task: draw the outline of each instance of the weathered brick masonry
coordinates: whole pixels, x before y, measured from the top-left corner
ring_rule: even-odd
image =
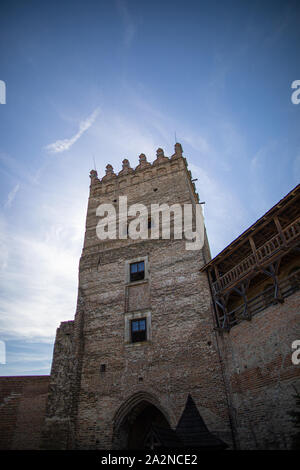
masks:
[[[292,363],[293,343],[300,338],[300,261],[299,250],[300,228],[300,186],[297,186],[203,268],[209,276],[218,334],[218,342],[229,395],[229,406],[238,446],[243,449],[288,449],[294,447],[294,439],[297,429],[290,414],[296,411],[296,395],[300,393],[300,364]]]
[[[221,369],[217,351],[210,308],[209,287],[206,275],[198,270],[209,254],[207,240],[203,251],[186,251],[185,240],[109,240],[101,243],[96,235],[96,209],[100,203],[112,202],[125,193],[128,197],[128,205],[138,202],[148,207],[153,203],[194,203],[198,200],[179,147],[177,152],[169,160],[160,150],[156,161],[151,165],[141,155],[140,166],[132,176],[126,160],[120,176],[114,175],[110,167],[101,183],[93,173],[87,217],[85,242],[80,262],[79,287],[79,303],[74,323],[63,324],[58,332],[54,355],[44,441],[44,447],[109,448],[126,446],[129,432],[128,416],[137,411],[141,404],[150,404],[160,411],[174,430],[177,424],[190,392],[210,431],[231,445],[231,431]],[[147,341],[132,344],[127,332],[130,319],[146,316],[149,328]],[[133,283],[128,282],[128,268],[130,261],[144,259],[146,266],[146,275],[144,280]],[[70,385],[72,389],[73,404],[70,403]],[[106,370],[101,372],[101,364]],[[65,369],[67,374],[60,374]]]
[[[44,423],[46,403],[48,394],[49,376],[21,376],[19,377],[1,377],[0,382],[0,449],[39,449],[41,436],[42,427]]]
[[[300,366],[291,363],[291,343],[300,337],[299,304],[299,188],[295,190],[212,260],[206,235],[203,249],[195,251],[186,250],[186,239],[134,240],[130,239],[98,240],[96,229],[99,219],[95,211],[100,204],[113,203],[118,211],[119,196],[128,196],[128,206],[137,203],[144,204],[149,210],[151,204],[197,204],[199,200],[180,145],[176,144],[174,154],[169,158],[158,148],[156,160],[151,164],[140,154],[139,165],[133,170],[125,159],[122,170],[116,175],[109,164],[101,181],[96,171],[92,170],[84,244],[79,266],[78,302],[74,320],[61,323],[57,331],[50,377],[6,377],[0,379],[1,448],[83,449],[140,448],[165,440],[172,445],[184,442],[190,431],[187,427],[190,417],[182,421],[183,412],[200,414],[192,424],[195,441],[203,439],[210,446],[226,443],[229,448],[262,449],[290,448],[296,430],[289,414],[295,407],[295,393],[300,391]],[[133,324],[145,321],[144,338],[134,341]],[[131,277],[131,266],[143,265],[143,276],[136,279]],[[183,424],[176,435],[180,420]]]
[[[251,322],[243,322],[233,328],[229,334],[223,336],[220,341],[221,349],[230,388],[230,393],[236,427],[238,431],[238,438],[240,449],[289,449],[292,443],[291,439],[297,431],[292,423],[290,413],[296,407],[295,390],[300,391],[300,366],[293,364],[291,359],[292,353],[291,345],[294,340],[300,337],[300,290],[293,295],[287,298],[284,303],[271,306],[254,316]]]

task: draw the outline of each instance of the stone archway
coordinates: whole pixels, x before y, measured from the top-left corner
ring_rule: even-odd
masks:
[[[161,407],[159,403],[154,396],[145,392],[139,392],[128,399],[118,410],[115,416],[114,423],[113,448],[116,449],[141,449],[145,448],[145,439],[152,425],[170,429],[169,419],[167,415]]]

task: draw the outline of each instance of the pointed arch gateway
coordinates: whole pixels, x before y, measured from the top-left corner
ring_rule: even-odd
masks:
[[[171,432],[170,419],[167,412],[163,409],[158,400],[154,395],[144,391],[136,393],[130,397],[120,406],[115,415],[114,420],[113,445],[113,449],[143,449],[148,447],[147,439],[150,430],[154,425]]]

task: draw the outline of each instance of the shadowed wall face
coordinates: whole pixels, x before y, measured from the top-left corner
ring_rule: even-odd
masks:
[[[266,309],[254,316],[250,322],[245,321],[232,328],[229,335],[224,336],[222,342],[222,354],[224,358],[227,378],[230,385],[230,393],[233,406],[240,445],[241,449],[290,449],[293,444],[293,438],[298,431],[291,418],[291,412],[296,411],[296,392],[300,390],[300,365],[293,364],[291,359],[292,353],[291,345],[296,338],[300,338],[300,321],[299,314],[300,290],[285,299],[284,303],[278,303]]]
[[[42,429],[44,421],[49,382],[50,376],[25,376],[23,377],[1,377],[0,382],[0,449],[22,450],[33,449],[39,449]]]
[[[99,220],[97,209],[100,204],[114,203],[121,196],[127,195],[128,206],[139,203],[150,209],[151,204],[190,204],[194,207],[198,200],[185,159],[181,155],[181,146],[177,143],[174,155],[168,159],[160,148],[153,164],[148,163],[142,154],[138,168],[132,170],[126,161],[119,175],[114,174],[112,167],[108,165],[106,174],[100,181],[95,171],[91,171],[91,182],[84,245],[79,267],[79,288],[78,305],[73,326],[68,327],[69,339],[64,338],[67,326],[59,329],[54,354],[46,428],[48,425],[48,448],[55,445],[76,447],[80,449],[91,448],[110,449],[114,442],[115,417],[122,405],[138,393],[147,393],[154,397],[151,403],[169,417],[170,426],[174,429],[182,413],[189,393],[201,409],[209,429],[230,443],[231,437],[224,385],[216,346],[209,287],[206,274],[198,272],[210,255],[207,239],[202,250],[186,250],[186,239],[159,239],[135,240],[129,239],[99,240],[96,230]],[[122,446],[133,445],[139,433],[133,433],[128,429],[127,436],[122,441]],[[131,276],[130,266],[143,266],[143,277]],[[139,325],[143,325],[143,334],[138,342],[132,330]],[[72,407],[63,406],[72,394]],[[61,437],[59,442],[55,443],[54,428]],[[65,383],[66,374],[61,374],[62,369],[68,371],[68,383]]]

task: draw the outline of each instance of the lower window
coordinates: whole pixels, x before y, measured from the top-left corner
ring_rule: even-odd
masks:
[[[131,320],[131,342],[137,342],[146,341],[147,339],[147,331],[146,318],[140,318],[142,319],[137,319]]]

